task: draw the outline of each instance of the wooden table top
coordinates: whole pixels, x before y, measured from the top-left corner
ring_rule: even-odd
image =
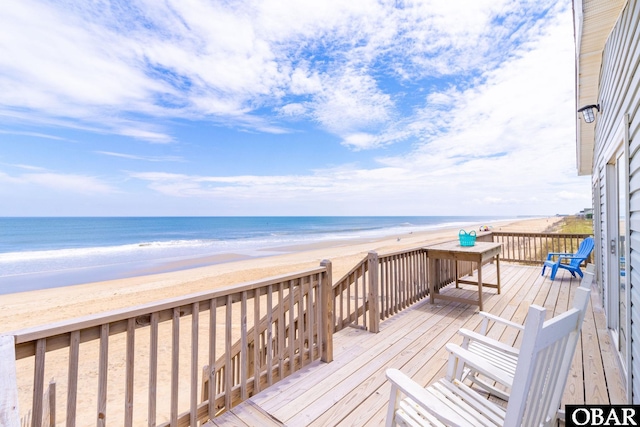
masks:
[[[427,257],[432,256],[435,258],[441,257],[457,259],[463,259],[468,257],[473,258],[480,258],[483,260],[493,257],[501,253],[502,243],[496,242],[476,242],[474,246],[460,246],[459,241],[452,241],[424,247],[427,252]]]

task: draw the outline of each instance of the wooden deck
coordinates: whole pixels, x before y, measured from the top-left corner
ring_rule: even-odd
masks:
[[[425,386],[443,376],[448,355],[443,346],[449,342],[462,342],[457,333],[459,328],[478,329],[480,318],[476,315],[477,307],[453,302],[438,302],[432,306],[427,299],[381,323],[379,333],[374,334],[355,328],[348,328],[334,335],[334,361],[328,364],[317,361],[209,422],[206,426],[368,426],[383,425],[390,389],[385,377],[385,369],[392,367],[397,368]],[[624,403],[626,399],[615,351],[607,331],[600,296],[594,289],[562,404],[570,403]],[[502,294],[498,296],[493,288],[485,291],[484,310],[520,323],[524,320],[529,305],[533,303],[546,307],[549,317],[567,310],[573,298],[573,292],[580,282],[564,271],[560,272],[554,282],[540,276],[540,267],[519,266],[501,263]],[[509,343],[517,342],[517,336],[497,326],[490,330],[490,335]],[[461,294],[478,291],[472,287],[459,289],[449,286],[442,293]],[[484,280],[495,280],[495,266],[489,265],[483,269]]]

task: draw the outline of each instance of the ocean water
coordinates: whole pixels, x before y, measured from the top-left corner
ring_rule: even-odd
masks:
[[[398,234],[507,219],[499,217],[411,217],[104,217],[0,218],[0,294],[55,287],[135,276],[154,268],[158,271],[176,269],[179,261],[199,259],[224,254],[237,254],[244,257],[266,256],[282,252],[282,247],[318,242],[357,239],[372,239]]]

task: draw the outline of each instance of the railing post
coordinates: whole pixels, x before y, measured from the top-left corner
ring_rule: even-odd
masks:
[[[322,350],[321,359],[324,362],[328,363],[333,361],[333,295],[332,266],[330,260],[323,260],[320,265],[326,269],[323,282],[320,287],[321,303],[321,325],[319,325],[321,329]]]
[[[0,364],[0,425],[8,427],[20,427],[20,420],[18,406],[17,377],[15,360],[15,338],[12,336],[0,336],[0,360],[3,360]]]
[[[379,333],[380,313],[379,288],[378,269],[379,259],[378,254],[374,251],[369,251],[368,256],[369,290],[368,298],[369,314],[369,328],[370,332]]]

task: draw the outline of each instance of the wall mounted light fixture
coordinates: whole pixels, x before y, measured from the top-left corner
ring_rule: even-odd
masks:
[[[583,107],[578,110],[579,114],[581,111],[583,114],[584,119],[586,123],[592,123],[595,119],[595,115],[593,110],[594,108],[598,110],[598,112],[600,112],[600,108],[599,104],[594,104],[596,105],[588,105]]]

